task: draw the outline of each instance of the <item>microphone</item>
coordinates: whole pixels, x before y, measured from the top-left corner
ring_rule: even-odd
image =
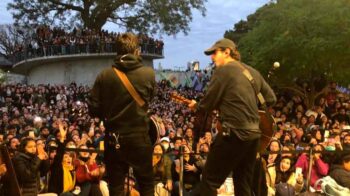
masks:
[[[280,67],[280,63],[276,61],[276,63],[275,61],[271,69],[269,70],[268,75],[267,77],[270,78],[273,74],[274,71]]]

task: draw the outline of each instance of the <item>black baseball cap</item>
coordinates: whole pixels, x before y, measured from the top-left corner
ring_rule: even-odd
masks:
[[[210,55],[214,53],[216,49],[221,48],[228,48],[232,50],[235,50],[236,49],[236,45],[235,44],[232,40],[226,38],[222,38],[224,39],[221,39],[215,42],[215,44],[213,46],[203,52],[207,55]]]

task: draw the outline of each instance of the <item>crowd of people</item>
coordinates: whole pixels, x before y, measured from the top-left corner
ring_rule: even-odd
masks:
[[[8,148],[23,195],[35,195],[39,193],[51,193],[59,195],[108,195],[108,187],[104,177],[105,171],[103,154],[93,150],[104,150],[103,140],[105,129],[103,120],[96,118],[92,118],[88,115],[87,103],[90,87],[86,86],[78,86],[74,83],[68,85],[40,85],[36,86],[23,84],[1,85],[0,94],[0,142]],[[272,140],[266,150],[271,153],[262,154],[260,159],[266,176],[262,179],[269,195],[275,195],[282,190],[280,185],[287,185],[294,193],[300,193],[306,190],[309,162],[312,161],[311,178],[310,185],[317,190],[321,187],[313,187],[316,181],[325,176],[331,176],[339,185],[350,188],[350,101],[349,96],[336,91],[336,84],[332,82],[329,86],[329,91],[318,99],[312,108],[307,108],[300,96],[282,92],[278,93],[278,102],[274,107],[269,109],[276,121],[277,129]],[[176,91],[186,98],[199,100],[204,94],[187,87],[176,89],[170,86],[170,81],[163,80],[157,83],[157,93],[150,105],[152,117],[159,127],[159,138],[154,145],[153,170],[155,177],[155,195],[179,195],[180,163],[180,150],[184,151],[183,186],[184,195],[188,195],[199,183],[207,155],[218,131],[217,124],[219,117],[213,113],[209,127],[200,133],[196,127],[198,118],[186,105],[171,100],[171,94]],[[133,178],[131,170],[125,184],[125,191],[129,191],[131,195],[137,195],[137,181]],[[306,153],[300,151],[312,148],[317,152],[311,157]],[[0,176],[6,175],[8,168],[4,165],[0,165]],[[77,152],[64,148],[81,149],[84,151]],[[2,191],[6,193],[6,186],[2,186]],[[301,153],[288,152],[297,150]],[[219,188],[218,193],[225,191]]]
[[[110,32],[107,30],[102,30],[98,32],[94,30],[89,30],[77,28],[72,29],[70,32],[57,27],[51,28],[44,25],[38,27],[31,37],[31,39],[22,44],[16,46],[12,59],[14,62],[18,62],[22,60],[33,58],[46,56],[65,55],[87,53],[115,53],[116,49],[115,42],[117,36],[120,36],[120,33]],[[141,53],[163,55],[163,50],[164,44],[162,40],[155,39],[143,34],[139,34],[139,40],[141,51]]]

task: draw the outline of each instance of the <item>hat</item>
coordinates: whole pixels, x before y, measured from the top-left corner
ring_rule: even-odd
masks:
[[[170,141],[168,137],[162,137],[160,140],[160,142],[167,141],[169,144]]]
[[[229,49],[234,50],[236,47],[235,43],[231,40],[226,38],[222,38],[224,39],[221,39],[216,42],[215,43],[212,47],[204,51],[204,52],[206,55],[210,55],[214,53],[216,49],[221,48],[231,48]]]
[[[341,128],[345,131],[346,131],[350,130],[350,125],[345,125]]]

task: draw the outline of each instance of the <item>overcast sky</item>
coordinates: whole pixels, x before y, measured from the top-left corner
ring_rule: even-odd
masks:
[[[203,51],[208,48],[217,40],[223,37],[225,30],[231,29],[235,23],[242,19],[246,19],[247,15],[254,13],[256,9],[270,1],[268,0],[209,0],[206,4],[207,12],[206,17],[202,17],[198,11],[194,11],[193,21],[190,25],[191,30],[187,36],[186,36],[181,33],[173,37],[163,36],[163,40],[165,44],[165,54],[164,52],[165,59],[154,61],[155,68],[157,68],[160,62],[163,68],[180,69],[185,69],[188,62],[198,60],[202,69],[210,63],[210,58],[204,55]],[[12,16],[6,8],[7,3],[12,1],[10,0],[0,0],[0,24],[9,23],[13,22]],[[114,24],[107,24],[103,28],[114,31],[118,31]]]

